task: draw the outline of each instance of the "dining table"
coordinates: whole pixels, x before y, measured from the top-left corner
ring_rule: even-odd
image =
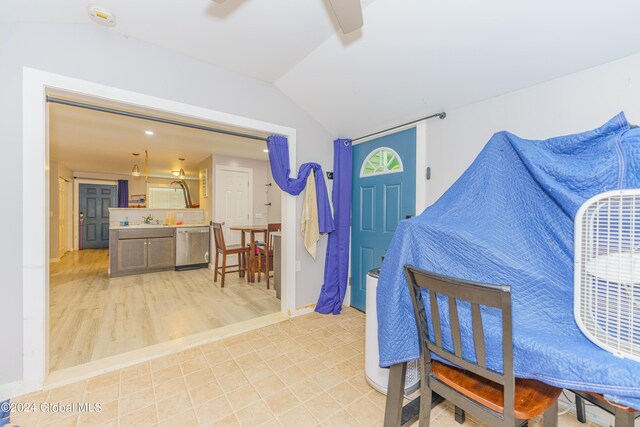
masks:
[[[251,268],[254,264],[256,253],[255,240],[256,234],[262,233],[264,237],[264,241],[266,241],[268,229],[267,225],[243,225],[239,226],[232,226],[228,229],[241,232],[241,243],[242,247],[246,247],[246,234],[250,234],[249,243],[249,248],[250,248],[248,260],[241,260],[241,264],[247,263],[247,265],[242,265],[240,268],[240,276],[243,277],[245,271],[249,272],[248,279],[249,282],[255,282],[255,271],[246,268],[247,266]]]

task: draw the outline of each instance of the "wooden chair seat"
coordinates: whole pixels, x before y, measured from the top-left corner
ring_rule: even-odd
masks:
[[[432,360],[432,372],[442,382],[471,399],[499,413],[504,413],[503,403],[504,399],[503,387],[476,374]],[[542,414],[557,400],[562,390],[535,380],[515,378],[515,387],[514,414],[516,419],[527,420]]]
[[[273,250],[267,250],[267,248],[263,246],[258,246],[258,252],[263,255],[266,255],[267,253],[267,251],[270,256],[273,256]]]
[[[249,247],[245,247],[241,245],[227,245],[225,250],[227,254],[245,253],[249,254],[250,249]]]

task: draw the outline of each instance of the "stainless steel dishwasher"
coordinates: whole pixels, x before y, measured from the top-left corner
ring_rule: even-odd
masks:
[[[210,240],[210,228],[205,226],[203,227],[189,227],[177,228],[176,237],[176,270],[192,269],[197,268],[204,268],[208,267],[209,260]]]

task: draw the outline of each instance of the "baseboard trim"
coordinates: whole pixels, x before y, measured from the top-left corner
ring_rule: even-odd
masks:
[[[3,384],[0,384],[0,401],[2,401],[20,396],[24,394],[25,390],[23,381],[19,380],[20,381],[15,381]]]
[[[308,314],[314,311],[316,306],[315,302],[314,304],[311,304],[304,306],[296,308],[296,311],[292,314],[290,313],[291,317],[297,317],[303,315]]]

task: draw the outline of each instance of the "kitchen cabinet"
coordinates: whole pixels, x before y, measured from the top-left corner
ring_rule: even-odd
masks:
[[[151,238],[147,239],[147,268],[174,267],[175,263],[175,242],[173,237],[161,237],[157,238]]]
[[[147,250],[147,239],[125,239],[117,241],[117,271],[125,271],[143,269],[147,267],[147,259],[148,255]]]
[[[175,266],[175,229],[171,228],[164,229],[152,228],[148,229],[138,228],[136,229],[118,229],[110,231],[109,253],[110,261],[110,276],[114,277],[169,270],[173,270]]]

